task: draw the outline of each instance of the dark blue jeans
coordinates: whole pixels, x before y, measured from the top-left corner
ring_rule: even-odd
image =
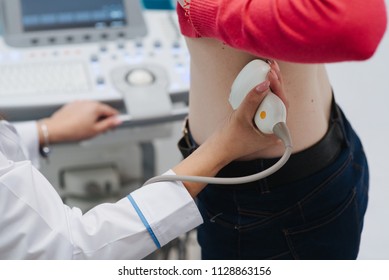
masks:
[[[198,229],[198,240],[202,250],[202,259],[356,259],[358,254],[364,217],[367,206],[369,173],[367,161],[360,140],[339,108],[339,114],[332,122],[340,126],[343,136],[339,151],[334,159],[326,166],[302,178],[288,182],[288,176],[283,176],[280,181],[267,179],[239,186],[231,186],[209,185],[200,194],[198,198],[198,205],[205,222]],[[233,177],[242,175],[229,172],[229,176]],[[302,155],[300,161],[311,161]],[[294,171],[289,174],[293,177]],[[222,171],[219,175],[224,176]]]

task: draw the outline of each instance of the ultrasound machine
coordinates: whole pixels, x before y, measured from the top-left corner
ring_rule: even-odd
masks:
[[[124,120],[130,122],[155,121],[168,120],[182,117],[186,112],[181,109],[175,109],[174,103],[186,98],[189,81],[189,57],[178,28],[175,11],[167,9],[154,9],[158,3],[171,3],[167,0],[70,0],[65,1],[41,0],[0,0],[2,33],[0,40],[0,109],[10,120],[21,120],[42,118],[63,104],[76,99],[92,99],[109,103],[122,111]]]
[[[73,100],[84,99],[101,101],[110,104],[119,110],[124,121],[120,128],[87,141],[54,145],[48,161],[41,159],[41,171],[56,188],[63,199],[69,206],[76,206],[85,211],[101,202],[114,201],[141,185],[147,179],[166,170],[182,159],[175,147],[183,118],[187,115],[189,80],[189,56],[183,38],[180,33],[174,8],[175,1],[162,0],[0,0],[0,113],[11,122],[41,119],[48,116],[61,106]]]

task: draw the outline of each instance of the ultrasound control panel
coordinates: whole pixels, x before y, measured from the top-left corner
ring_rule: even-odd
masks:
[[[0,111],[13,121],[40,117],[39,114],[77,99],[89,99],[101,101],[120,106],[124,104],[123,98],[131,92],[129,73],[139,69],[139,73],[146,70],[153,76],[166,80],[161,82],[165,87],[157,90],[165,91],[171,100],[179,99],[187,94],[189,89],[189,56],[184,40],[179,31],[175,10],[144,10],[138,1],[130,0],[73,0],[63,1],[41,0],[1,0],[3,33],[0,39]],[[149,103],[156,102],[150,98]],[[156,109],[158,104],[152,104]]]

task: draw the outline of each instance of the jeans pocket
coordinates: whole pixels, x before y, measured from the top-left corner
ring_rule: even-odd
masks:
[[[295,259],[356,259],[358,254],[360,241],[360,228],[358,218],[358,211],[356,197],[356,188],[354,187],[342,204],[333,211],[325,216],[317,219],[306,224],[288,228],[283,230],[290,250]]]

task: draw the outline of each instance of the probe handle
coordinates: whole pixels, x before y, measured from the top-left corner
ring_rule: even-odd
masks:
[[[264,61],[258,59],[250,62],[241,70],[232,85],[229,101],[233,108],[236,109],[240,104],[249,91],[266,79],[267,75],[270,70],[270,66]],[[272,134],[274,125],[280,122],[286,122],[286,107],[280,98],[273,93],[271,91],[264,99],[260,105],[254,117],[254,121],[259,130],[266,134]]]

